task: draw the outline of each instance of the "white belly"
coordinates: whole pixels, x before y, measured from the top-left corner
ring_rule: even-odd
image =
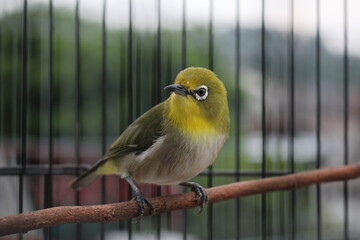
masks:
[[[159,184],[177,184],[188,180],[196,176],[214,162],[226,138],[225,134],[224,135],[213,136],[196,142],[189,140],[186,141],[182,138],[171,136],[173,137],[168,137],[164,136],[159,138],[149,149],[135,157],[129,167],[126,172],[132,176],[136,182]]]

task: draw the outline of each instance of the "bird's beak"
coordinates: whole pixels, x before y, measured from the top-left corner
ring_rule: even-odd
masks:
[[[173,85],[169,85],[164,88],[164,90],[166,90],[170,92],[173,92],[179,95],[185,96],[189,93],[184,86],[183,86],[179,84],[171,84]]]

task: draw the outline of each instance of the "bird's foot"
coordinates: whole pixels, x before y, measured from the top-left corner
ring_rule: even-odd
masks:
[[[139,210],[139,214],[136,218],[135,224],[139,223],[144,214],[145,208],[147,204],[151,209],[152,216],[153,214],[154,216],[156,212],[156,208],[145,198],[143,196],[140,190],[136,185],[134,181],[131,176],[126,176],[124,179],[127,181],[132,189],[135,196],[134,200],[137,202]]]
[[[208,201],[208,196],[206,191],[204,187],[203,188],[200,184],[193,182],[183,182],[185,183],[180,183],[180,185],[188,187],[190,187],[192,191],[194,191],[196,194],[195,200],[197,201],[201,200],[200,210],[199,210],[198,214],[200,214],[205,206],[207,205]]]
[[[156,209],[150,201],[144,197],[143,196],[141,192],[140,192],[135,196],[134,200],[137,202],[139,209],[139,214],[136,218],[135,224],[138,224],[143,216],[144,214],[145,208],[147,204],[151,209],[152,216],[153,215],[155,215],[156,211]]]

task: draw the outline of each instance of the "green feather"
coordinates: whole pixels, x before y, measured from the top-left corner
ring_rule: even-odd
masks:
[[[119,137],[111,146],[103,158],[98,161],[92,168],[83,173],[76,179],[72,182],[71,187],[75,189],[81,189],[95,179],[97,175],[117,174],[119,167],[121,164],[121,158],[126,155],[133,152],[138,153],[142,152],[149,148],[162,134],[162,129],[163,113],[165,104],[163,102],[153,107],[133,122]]]
[[[105,155],[105,158],[118,158],[122,156],[124,149],[129,147],[131,152],[136,151],[144,151],[150,147],[154,142],[158,138],[161,136],[162,125],[165,102],[163,102],[155,106],[149,110],[137,119],[131,124],[129,126],[113,144]]]

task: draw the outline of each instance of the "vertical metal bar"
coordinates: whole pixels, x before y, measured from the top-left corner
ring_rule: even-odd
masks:
[[[156,100],[155,104],[157,104],[161,102],[161,95],[160,88],[161,90],[162,70],[162,66],[161,62],[162,60],[161,56],[162,52],[161,45],[162,45],[161,40],[161,0],[158,0],[157,5],[157,14],[158,12],[157,27],[156,46],[156,57],[157,55],[156,62],[156,74],[157,78],[156,79],[156,83],[155,94]]]
[[[5,99],[4,92],[4,85],[3,75],[2,73],[4,72],[3,67],[5,61],[3,51],[4,53],[3,47],[4,37],[5,35],[3,30],[5,25],[2,20],[0,23],[0,109],[4,109],[4,97]],[[0,112],[0,151],[3,151],[4,145],[4,138],[5,136],[4,131],[4,127],[5,117],[4,110],[3,110],[1,111]],[[5,9],[5,3],[3,0],[0,4],[0,14],[3,14],[3,9]],[[17,44],[17,42],[14,38],[14,42],[16,42]],[[14,106],[16,106],[15,103]],[[14,43],[13,46],[15,45]]]
[[[133,95],[132,103],[133,101],[133,114],[134,112],[133,120],[137,118],[141,112],[141,100],[136,97],[141,96],[140,89],[141,82],[142,78],[142,74],[139,74],[143,71],[145,71],[141,63],[142,61],[142,57],[144,54],[142,42],[141,37],[141,34],[137,34],[136,30],[134,34],[133,40],[135,44],[133,51],[134,56],[133,73]],[[153,68],[154,70],[155,62],[155,55],[153,55]]]
[[[45,208],[52,207],[52,197],[53,191],[52,187],[53,157],[53,1],[49,0],[49,83],[48,88],[49,86],[48,93],[49,98],[48,105],[49,123],[48,129],[49,133],[49,139],[48,146],[49,150],[48,154],[48,174],[45,175]],[[52,239],[52,228],[45,228],[45,239]]]
[[[214,69],[214,53],[213,48],[214,50],[213,31],[213,0],[210,0],[209,13],[209,50],[208,48],[209,54],[209,59],[208,57],[209,64],[208,62],[209,69],[213,71]]]
[[[213,0],[210,0],[209,13],[209,47],[208,52],[209,50],[208,63],[209,69],[213,71],[214,69],[214,54],[213,50],[214,46],[213,41]],[[208,206],[208,224],[207,222],[208,228],[208,239],[211,240],[213,239],[214,232],[213,231],[214,227],[213,214],[213,206],[212,204]],[[213,167],[212,164],[209,168],[208,182],[208,186],[209,188],[213,186]]]
[[[289,76],[290,74],[289,83],[289,132],[290,130],[289,137],[289,164],[290,172],[293,173],[295,172],[294,155],[294,144],[295,128],[294,123],[295,119],[295,107],[294,103],[295,99],[294,92],[294,80],[295,82],[294,75],[294,0],[290,0],[289,8],[290,18],[290,24],[289,29],[290,27],[289,46]],[[295,200],[296,194],[295,190],[291,190],[291,209],[290,213],[291,223],[291,230],[290,239],[295,239],[295,230],[296,222],[295,224],[296,219],[295,212]]]
[[[262,0],[261,19],[261,60],[262,82],[262,160],[261,177],[264,178],[266,177],[266,140],[267,136],[266,125],[266,44],[265,40],[266,35],[265,22],[265,0]],[[262,239],[265,240],[267,239],[267,233],[266,228],[267,224],[266,201],[266,194],[261,194],[261,216],[262,222],[261,226],[262,234]]]
[[[77,176],[81,172],[79,171],[80,163],[80,145],[81,123],[81,81],[80,76],[81,72],[80,39],[80,0],[76,0],[75,15],[75,62],[76,60],[75,68],[76,66],[75,73],[75,88],[76,92],[75,107],[75,150],[76,166]],[[81,224],[76,224],[76,233],[77,239],[82,239],[82,235]],[[78,190],[75,194],[75,204],[80,206],[80,198]]]
[[[161,0],[158,0],[157,7],[158,18],[157,27],[157,31],[156,48],[157,52],[156,67],[156,73],[157,78],[155,80],[155,94],[156,100],[155,104],[157,104],[161,102],[161,91],[160,93],[161,85],[161,78],[162,74],[161,57]],[[160,240],[161,236],[161,214],[160,214],[156,216],[156,238]],[[156,189],[156,195],[159,196],[161,195],[161,187],[159,184]]]
[[[0,109],[4,109],[4,97],[5,99],[4,92],[4,85],[3,75],[2,73],[4,72],[3,68],[4,60],[4,56],[3,51],[4,53],[3,47],[4,37],[5,35],[3,30],[5,25],[2,20],[0,23]],[[1,111],[0,112],[0,150],[1,152],[4,147],[4,137],[5,137],[4,133],[4,129],[5,115],[3,110]],[[3,0],[0,4],[0,14],[3,14],[3,9],[5,9],[5,3]],[[17,44],[17,42],[14,38],[14,42],[16,42]],[[16,106],[15,103],[14,106]],[[14,43],[13,46],[15,45]]]
[[[182,50],[181,48],[182,56],[182,69],[185,69],[187,66],[187,37],[186,32],[187,34],[186,10],[186,4],[187,0],[183,0],[182,19]],[[188,226],[187,222],[188,218],[187,211],[186,209],[183,210],[184,216],[184,223],[183,236],[183,240],[186,240],[187,238]]]
[[[124,53],[121,51],[119,56],[120,60],[119,69],[120,67],[119,85],[118,91],[120,96],[125,96],[126,89],[125,84],[126,80],[126,70],[125,63],[127,62],[126,59],[121,56]],[[119,124],[120,134],[122,129],[123,131],[124,122],[126,122],[125,118],[121,115],[125,112],[123,108],[122,103],[123,101],[121,97],[119,97],[118,107],[119,113]],[[118,187],[119,195],[119,201],[121,201],[122,200],[121,196],[125,193],[124,188],[121,178],[118,182],[119,183]],[[120,231],[124,229],[124,227],[125,221],[118,221],[118,230]],[[120,49],[123,49],[123,43],[120,39],[120,43],[119,45]]]
[[[128,41],[128,91],[129,97],[128,95],[129,100],[128,107],[128,124],[132,123],[133,117],[133,68],[133,38],[132,9],[132,0],[129,0],[129,12]]]
[[[239,24],[240,18],[240,13],[239,4],[240,0],[236,0],[236,15],[235,44],[235,48],[236,52],[235,57],[235,102],[235,145],[235,162],[236,174],[235,178],[236,182],[240,181],[240,175],[239,177],[240,167],[240,110],[240,54],[240,22]],[[235,206],[236,220],[235,218],[236,240],[240,239],[241,226],[240,223],[240,198],[236,198]]]
[[[348,114],[349,93],[348,62],[348,18],[347,20],[348,15],[348,11],[347,0],[344,0],[344,64],[343,68],[344,80],[344,165],[348,165],[348,130]],[[348,182],[344,180],[344,238],[345,240],[349,239],[349,216],[348,212],[349,208],[348,199]]]
[[[133,119],[133,90],[134,86],[133,81],[133,25],[132,20],[133,16],[132,9],[132,0],[129,0],[129,11],[128,42],[128,95],[128,124],[132,124],[131,123]],[[127,226],[128,230],[128,239],[131,240],[132,238],[132,220],[130,219],[126,222],[128,222]],[[127,188],[129,189],[129,197],[131,200],[132,192],[131,188]]]
[[[316,3],[316,59],[316,150],[316,167],[317,169],[321,168],[321,60],[320,37],[320,0],[317,0]],[[321,208],[321,185],[317,183],[316,188],[316,196],[317,218],[317,239],[322,239],[321,222],[322,222],[321,217],[322,213]]]
[[[106,144],[107,122],[107,100],[106,96],[107,82],[107,37],[106,20],[106,16],[107,0],[103,0],[102,19],[102,71],[101,88],[102,92],[101,96],[102,100],[102,141],[102,155],[104,155],[106,151]],[[104,175],[101,179],[101,200],[102,204],[106,204],[106,178]],[[101,240],[105,239],[105,224],[101,222],[100,229],[100,238]]]
[[[187,32],[186,27],[187,29],[186,12],[186,4],[187,0],[183,0],[182,18],[182,69],[185,69],[187,65]]]
[[[24,177],[26,165],[27,155],[27,101],[28,79],[28,47],[28,5],[27,0],[24,0],[23,13],[23,26],[22,32],[23,30],[22,54],[23,58],[22,59],[22,100],[21,107],[22,111],[21,120],[21,169],[19,177],[19,203],[18,207],[19,213],[23,213],[23,201],[24,181]],[[24,238],[20,232],[19,239]]]
[[[161,214],[158,214],[156,217],[156,239],[160,240],[161,238]],[[159,184],[156,188],[156,194],[157,196],[161,196],[161,187]]]

